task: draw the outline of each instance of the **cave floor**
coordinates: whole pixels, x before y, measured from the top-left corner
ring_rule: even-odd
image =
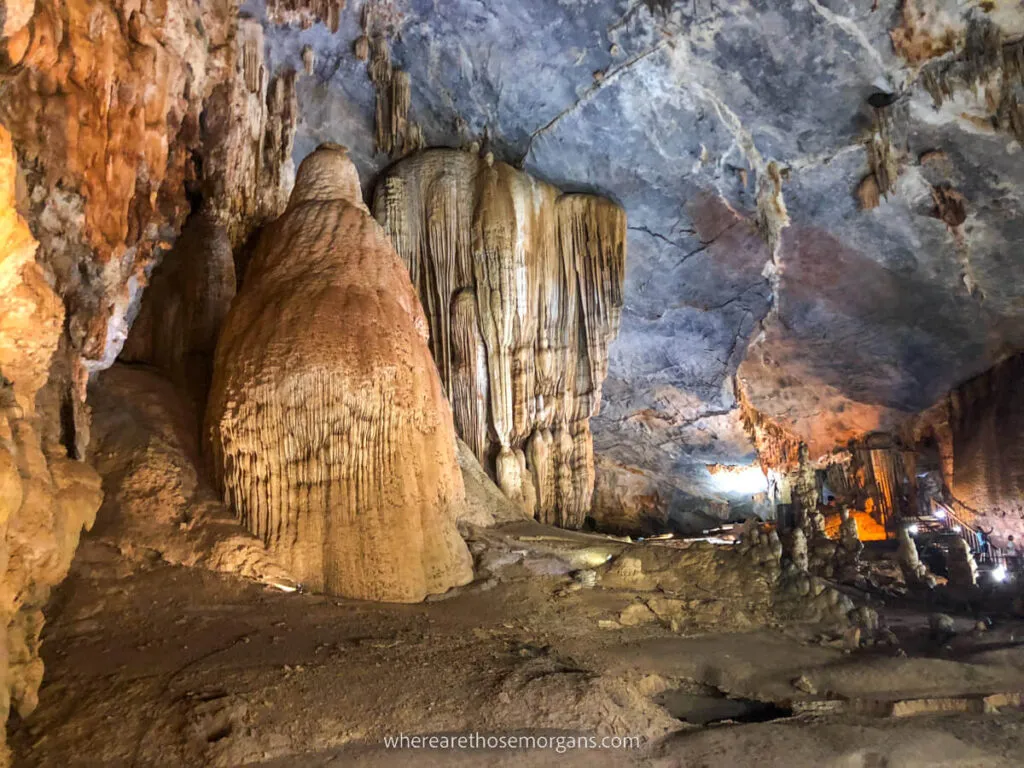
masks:
[[[780,627],[683,637],[657,625],[603,629],[634,596],[614,590],[588,589],[558,596],[565,577],[526,575],[466,589],[450,599],[415,605],[380,605],[282,591],[212,572],[125,557],[106,545],[87,538],[49,609],[43,645],[46,674],[37,711],[11,729],[16,766],[203,766],[452,765],[856,766],[1021,765],[1024,753],[1024,711],[1010,707],[997,714],[926,714],[900,718],[869,713],[878,701],[928,697],[969,697],[1024,690],[1024,624],[1002,624],[979,636],[963,632],[946,648],[923,641],[926,614],[903,610],[890,621],[910,655],[880,646],[848,652],[805,629]],[[583,734],[642,736],[640,749],[399,750],[386,748],[384,738],[408,734],[471,734],[571,737]],[[721,695],[775,703],[769,713],[704,726],[692,724],[717,708]],[[800,692],[792,683],[803,674],[819,694]]]

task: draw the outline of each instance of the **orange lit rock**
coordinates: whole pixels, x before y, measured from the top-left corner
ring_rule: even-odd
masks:
[[[0,387],[0,612],[0,717],[5,722],[11,705],[24,717],[34,709],[43,672],[38,646],[44,620],[42,610],[48,599],[50,589],[66,576],[82,528],[91,526],[102,496],[98,477],[89,466],[68,458],[69,448],[59,442],[60,410],[40,390],[45,386],[63,325],[64,309],[59,297],[51,290],[34,258],[37,245],[15,207],[15,164],[10,134],[0,125]],[[0,765],[8,765],[6,749],[0,741]]]

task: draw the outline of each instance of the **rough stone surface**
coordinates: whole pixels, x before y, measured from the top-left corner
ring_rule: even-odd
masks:
[[[92,538],[112,545],[125,555],[145,562],[154,555],[171,564],[200,567],[293,589],[296,583],[274,559],[261,542],[242,527],[231,511],[223,504],[203,468],[199,447],[199,416],[195,406],[177,385],[150,367],[117,365],[99,375],[89,391],[93,415],[89,460],[103,479],[104,499],[91,533]]]
[[[427,324],[404,266],[362,201],[357,173],[343,148],[328,144],[302,162],[286,213],[265,230],[218,341],[206,421],[216,476],[225,498],[249,530],[262,539],[296,578],[314,590],[365,599],[412,602],[472,580],[470,556],[454,525],[465,499],[451,415],[427,343]]]
[[[621,332],[610,349],[602,412],[593,422],[595,452],[618,465],[648,472],[659,491],[659,515],[701,526],[700,511],[751,509],[768,482],[736,484],[708,473],[707,464],[750,465],[755,453],[738,420],[737,372],[753,406],[807,442],[814,460],[851,437],[890,427],[1023,344],[1020,260],[1008,245],[1019,239],[1024,154],[1008,129],[993,130],[984,90],[961,89],[939,107],[920,79],[922,65],[965,55],[970,18],[987,15],[1011,41],[1022,29],[1020,8],[959,0],[905,0],[711,3],[533,0],[510,4],[454,0],[442,3],[399,2],[390,58],[410,77],[410,111],[428,145],[466,146],[474,143],[562,188],[599,192],[619,201],[629,216],[629,252]],[[341,12],[336,34],[323,25],[267,29],[271,65],[300,67],[305,46],[315,49],[315,74],[296,84],[300,113],[294,153],[299,159],[324,139],[346,143],[367,182],[389,159],[374,152],[375,91],[354,44],[364,35],[358,3]],[[884,167],[896,172],[874,208],[857,199],[863,180]],[[877,114],[866,98],[879,91],[896,94],[899,102]]]
[[[994,533],[997,546],[1005,545],[1007,536],[1014,535],[1017,542],[1024,538],[1024,410],[1024,356],[1018,355],[956,389],[948,400],[952,441],[953,477],[951,487],[955,499],[960,502],[957,511],[968,517],[968,521]]]
[[[455,415],[456,428],[483,464],[493,469],[500,488],[544,523],[579,529],[590,511],[594,485],[594,461],[589,419],[599,412],[610,344],[619,328],[625,260],[626,214],[611,201],[590,195],[566,194],[486,155],[455,151],[432,150],[409,157],[386,171],[375,188],[374,211],[409,271],[430,323],[431,348]]]
[[[147,363],[159,368],[183,391],[191,395],[200,414],[205,406],[206,391],[212,372],[212,360],[220,328],[236,291],[235,264],[227,232],[208,214],[197,214],[189,219],[175,245],[154,272],[120,357],[122,361]]]
[[[66,575],[82,529],[91,526],[102,497],[99,478],[90,467],[70,455],[77,449],[68,431],[67,412],[59,381],[49,382],[51,361],[57,352],[65,311],[34,258],[37,244],[15,208],[15,159],[9,133],[0,125],[0,566],[0,721],[5,722],[12,706],[22,717],[34,710],[44,669],[39,654],[43,612],[51,591]],[[5,739],[0,736],[0,766],[10,764]]]

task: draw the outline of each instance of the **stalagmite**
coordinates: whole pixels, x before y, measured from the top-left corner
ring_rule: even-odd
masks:
[[[807,571],[809,567],[809,557],[806,537],[802,529],[798,527],[793,530],[790,545],[790,557],[796,568],[803,571]]]
[[[207,420],[215,471],[225,498],[248,528],[266,543],[297,578],[313,589],[356,598],[408,602],[466,583],[472,578],[470,556],[454,525],[464,500],[451,414],[426,343],[427,325],[407,275],[387,239],[363,205],[357,173],[343,148],[326,144],[302,162],[286,213],[265,231],[218,342]]]
[[[405,159],[387,172],[378,186],[373,209],[407,267],[419,294],[431,329],[431,349],[453,405],[457,429],[509,497],[535,506],[538,520],[567,527],[580,527],[589,511],[594,487],[594,461],[589,419],[598,412],[608,364],[608,345],[619,331],[625,258],[625,214],[615,203],[591,195],[566,194],[478,151],[433,150]]]
[[[977,582],[977,564],[966,541],[961,538],[956,538],[949,548],[947,557],[948,583],[953,586],[962,586],[966,587],[975,586]]]
[[[907,526],[901,526],[898,535],[897,559],[904,576],[907,586],[911,588],[931,588],[935,586],[935,579],[928,571],[927,567],[920,561],[916,545]]]
[[[840,511],[842,520],[839,533],[839,542],[835,549],[835,556],[834,575],[842,582],[852,582],[857,578],[861,552],[864,546],[860,539],[856,518],[850,514],[849,508],[845,504]]]

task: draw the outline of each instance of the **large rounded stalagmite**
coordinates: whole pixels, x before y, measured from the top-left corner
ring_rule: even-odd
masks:
[[[265,231],[224,326],[217,348],[206,424],[215,472],[225,497],[251,531],[261,537],[298,579],[310,588],[353,598],[408,602],[467,583],[472,577],[471,559],[454,523],[464,499],[452,418],[427,343],[427,324],[404,266],[362,201],[357,173],[343,148],[325,144],[302,162],[286,212]]]

